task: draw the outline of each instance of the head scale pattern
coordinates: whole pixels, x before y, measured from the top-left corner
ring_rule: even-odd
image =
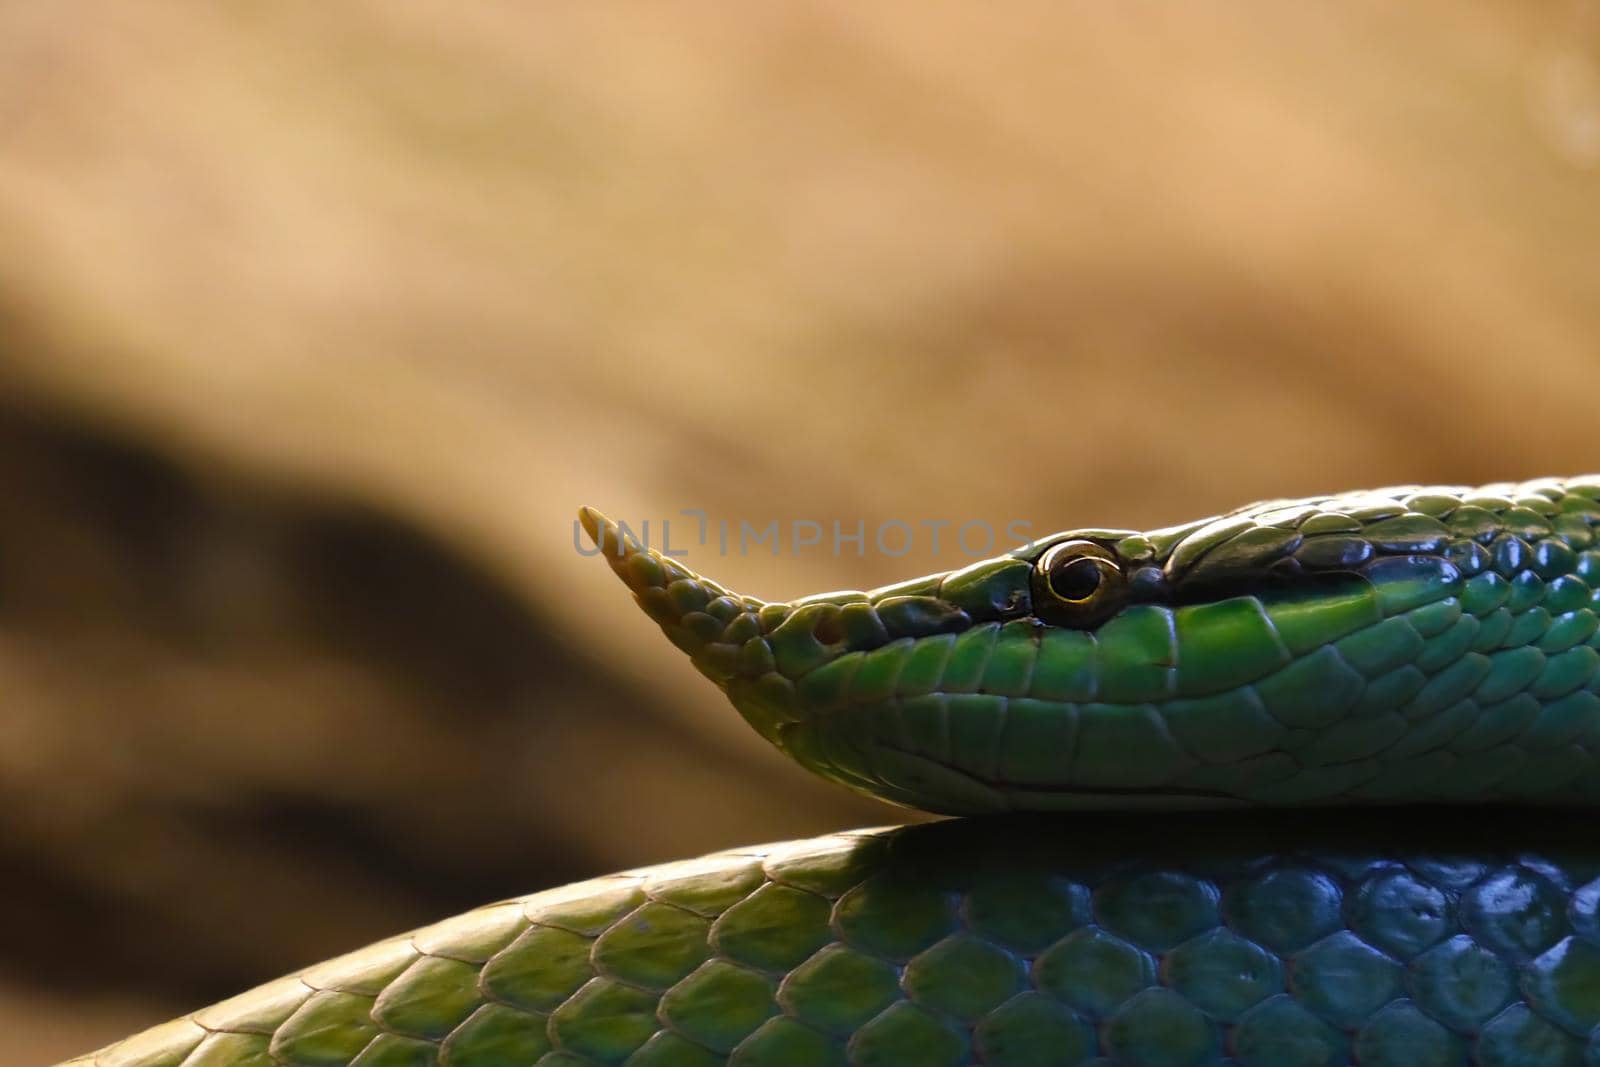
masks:
[[[972,566],[866,591],[836,592],[775,604],[736,594],[631,541],[599,513],[585,508],[580,518],[642,607],[769,741],[826,778],[898,803],[951,813],[1097,806],[1429,800],[1599,800],[1600,698],[1599,586],[1600,477],[1470,487],[1410,487],[1252,504],[1220,516],[1155,531],[1076,529]]]

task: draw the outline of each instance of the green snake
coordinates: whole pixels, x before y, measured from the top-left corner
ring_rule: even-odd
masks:
[[[643,609],[767,740],[821,777],[904,806],[973,818],[758,847],[619,874],[492,905],[333,960],[71,1062],[96,1067],[899,1067],[1195,1067],[1216,1063],[1248,1067],[1600,1065],[1600,846],[1577,828],[1600,795],[1600,476],[1465,488],[1413,486],[1255,505],[1153,532],[1076,529],[958,570],[875,589],[772,603],[736,594],[640,543],[590,508],[580,519]]]

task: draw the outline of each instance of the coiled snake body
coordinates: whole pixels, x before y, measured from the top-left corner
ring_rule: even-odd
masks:
[[[588,508],[581,519],[643,608],[766,738],[817,774],[896,803],[975,818],[749,849],[603,878],[494,905],[331,961],[72,1062],[103,1067],[499,1067],[786,1065],[1261,1067],[1600,1064],[1600,847],[1579,829],[1600,794],[1600,477],[1466,488],[1414,487],[1252,505],[1220,517],[1156,531],[1075,530],[945,575],[775,605],[736,594],[637,544]]]

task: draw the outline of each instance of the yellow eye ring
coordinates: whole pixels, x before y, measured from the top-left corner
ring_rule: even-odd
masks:
[[[1090,625],[1114,611],[1125,600],[1126,578],[1114,554],[1103,546],[1087,540],[1071,540],[1052,546],[1038,561],[1035,568],[1035,612],[1047,620],[1078,626]]]

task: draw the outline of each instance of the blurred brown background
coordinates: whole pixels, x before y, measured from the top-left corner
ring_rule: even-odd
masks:
[[[904,817],[816,784],[769,753],[632,608],[604,567],[573,552],[571,513],[586,501],[635,521],[702,507],[715,519],[1030,520],[1036,526],[1165,524],[1260,497],[1408,481],[1473,481],[1600,468],[1600,2],[887,5],[487,5],[375,2],[0,4],[0,949],[0,1028],[27,1063],[53,1059],[339,950],[487,899],[699,850]],[[771,597],[885,581],[966,562],[923,542],[907,558],[691,554],[690,562],[739,588]]]

